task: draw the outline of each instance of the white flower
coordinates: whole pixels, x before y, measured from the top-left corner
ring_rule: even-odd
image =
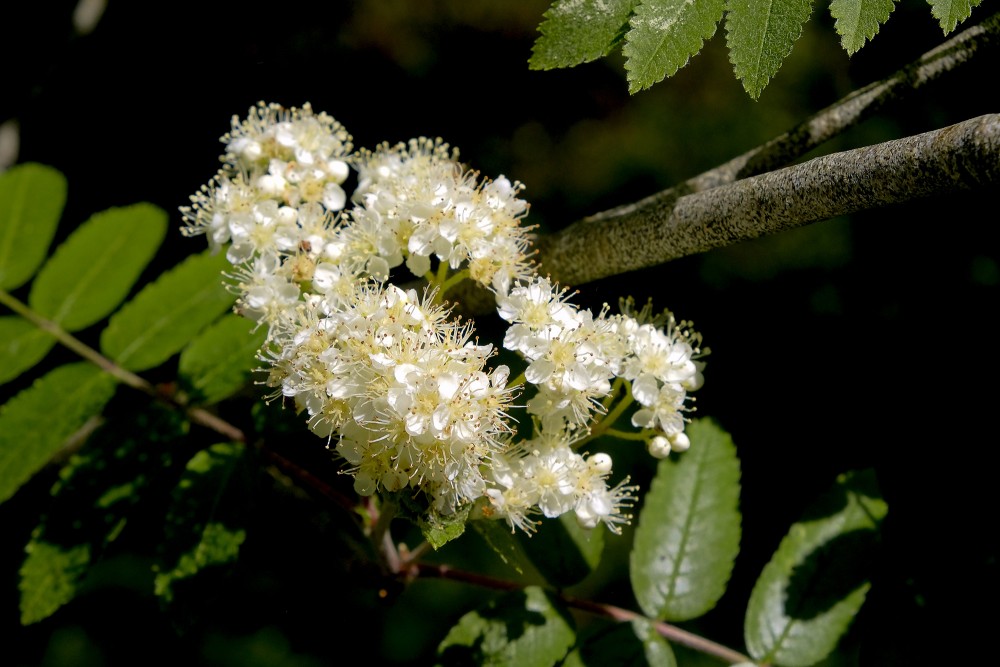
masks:
[[[258,355],[270,365],[271,398],[290,399],[316,433],[343,459],[359,496],[401,491],[424,499],[429,513],[447,516],[477,502],[485,514],[504,519],[514,529],[534,531],[536,515],[551,518],[572,512],[587,529],[603,523],[615,533],[629,520],[634,488],[626,480],[609,487],[612,463],[608,454],[577,451],[593,436],[598,414],[617,419],[633,397],[640,406],[631,417],[654,457],[686,450],[691,443],[683,433],[687,394],[702,384],[699,337],[669,315],[651,319],[650,308],[609,317],[607,305],[596,315],[573,305],[566,290],[538,274],[530,259],[530,229],[520,224],[528,210],[520,183],[501,176],[491,181],[459,164],[458,153],[442,141],[422,138],[351,155],[351,136],[327,114],[260,103],[224,137],[223,169],[184,207],[185,235],[206,234],[213,250],[225,250],[238,284],[238,311],[268,327],[267,342]],[[522,356],[531,393],[516,407],[508,366],[488,367],[496,349],[473,339],[474,329],[437,303],[456,282],[467,277],[494,292],[499,316],[509,324],[502,346]],[[432,284],[423,296],[392,284],[397,268],[402,266]],[[534,437],[517,441],[511,411],[525,407]],[[349,198],[343,190],[351,165],[358,170],[358,186]]]

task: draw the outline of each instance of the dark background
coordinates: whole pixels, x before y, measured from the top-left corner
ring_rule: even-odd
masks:
[[[324,109],[349,128],[358,147],[422,135],[440,136],[461,149],[462,160],[486,174],[523,180],[539,231],[553,230],[591,213],[645,196],[756,146],[856,88],[895,70],[943,40],[926,3],[902,2],[873,43],[849,60],[840,47],[825,7],[817,10],[782,69],[757,102],[749,100],[732,74],[721,30],[677,76],[630,98],[620,55],[570,70],[531,72],[526,63],[546,2],[210,2],[132,3],[113,0],[92,35],[74,35],[70,19],[74,2],[8,3],[1,10],[3,79],[0,83],[0,121],[16,117],[22,130],[20,160],[47,163],[67,174],[69,194],[60,236],[101,208],[148,200],[173,213],[214,173],[228,120],[260,100]],[[580,302],[596,307],[628,294],[694,321],[712,350],[697,408],[732,433],[742,462],[744,538],[730,590],[700,627],[711,637],[739,646],[746,598],[760,569],[804,506],[844,471],[873,466],[890,509],[868,601],[832,664],[919,664],[984,656],[997,619],[996,475],[992,467],[997,403],[998,219],[995,188],[827,221],[789,233],[580,287]],[[218,665],[337,664],[344,653],[359,650],[374,664],[424,661],[455,618],[490,594],[452,584],[422,582],[386,602],[343,589],[338,510],[292,494],[257,508],[240,572],[189,614],[163,614],[139,575],[149,564],[115,560],[107,569],[119,572],[41,624],[22,629],[17,624],[17,568],[52,479],[44,476],[0,509],[0,634],[14,665],[131,664],[161,658]],[[906,136],[997,111],[996,51],[824,146],[823,153]],[[149,276],[204,246],[172,233]],[[612,579],[598,597],[631,606],[628,590]],[[443,559],[476,560],[450,546]],[[636,456],[637,478],[651,470],[648,460]],[[984,601],[986,612],[968,606],[968,599]],[[973,22],[995,10],[974,9]]]

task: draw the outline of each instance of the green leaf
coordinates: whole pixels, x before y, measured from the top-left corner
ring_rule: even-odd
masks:
[[[635,619],[630,624],[635,635],[642,644],[644,656],[649,667],[676,667],[676,660],[670,646],[656,630],[651,622],[645,619]]]
[[[645,619],[636,619],[629,623],[618,623],[582,640],[579,646],[570,653],[561,667],[603,667],[607,665],[618,667],[676,667],[676,659],[669,645],[658,633],[652,623]]]
[[[91,566],[118,537],[135,507],[147,493],[149,485],[171,465],[173,446],[186,429],[186,424],[177,412],[164,408],[151,407],[120,420],[112,420],[96,432],[60,473],[60,479],[52,489],[52,500],[26,548],[27,557],[20,571],[21,621],[24,625],[43,620],[74,598],[83,587]]]
[[[605,531],[603,528],[589,529],[582,528],[573,513],[567,513],[554,520],[544,520],[534,535],[528,535],[522,532],[519,537],[523,548],[537,569],[549,583],[559,586],[567,586],[581,581],[598,566],[603,552]]]
[[[209,566],[226,564],[236,559],[240,547],[246,536],[246,531],[233,525],[240,511],[240,504],[234,501],[234,494],[227,494],[227,487],[244,459],[245,447],[237,443],[219,443],[199,452],[188,462],[185,473],[172,494],[172,503],[168,512],[164,551],[156,566],[155,593],[170,602],[178,581],[191,578]]]
[[[504,563],[512,568],[519,574],[523,574],[524,570],[522,563],[525,557],[517,538],[508,529],[506,522],[490,519],[473,520],[469,523],[491,549]]]
[[[0,385],[19,376],[22,372],[31,368],[41,360],[55,344],[55,338],[19,316],[2,316],[0,320]]]
[[[801,34],[803,25],[809,18],[811,11],[811,0],[728,0],[726,26],[730,60],[734,66],[736,75],[751,98],[757,99],[768,82],[776,73]]]
[[[639,516],[630,563],[631,582],[639,605],[648,616],[677,621],[695,618],[709,611],[724,593],[738,552],[741,531],[738,504],[740,488],[740,470],[735,448],[729,435],[708,420],[701,419],[691,423],[686,431],[692,443],[689,451],[661,460]]]
[[[672,75],[700,51],[705,41],[714,35],[725,10],[725,0],[644,0],[638,6],[630,21],[631,29],[627,34],[623,52],[627,59],[625,66],[629,83],[629,92],[634,94]]]
[[[65,203],[67,187],[65,176],[53,168],[33,163],[28,163],[14,167],[0,175],[0,289],[11,290],[23,285],[35,272],[45,258]]]
[[[194,339],[181,353],[179,366],[180,378],[185,389],[197,403],[214,403],[229,397],[248,385],[257,360],[256,354],[265,341],[267,332],[265,327],[258,327],[254,321],[232,314],[224,316]]]
[[[831,16],[836,19],[835,28],[841,39],[842,46],[850,56],[859,50],[878,33],[880,25],[886,21],[895,7],[894,0],[832,0],[830,7]]]
[[[982,0],[927,0],[932,8],[932,15],[937,18],[943,31],[946,35],[954,31],[958,24],[967,19],[971,14],[972,8],[978,6]]]
[[[630,13],[639,0],[556,0],[544,14],[545,19],[539,26],[540,35],[533,46],[529,65],[530,69],[541,70],[573,66],[594,60],[608,54],[617,42],[627,24]]]
[[[516,665],[520,667],[548,667],[563,659],[576,638],[572,620],[565,608],[549,594],[539,587],[532,586],[520,591],[507,594],[492,602],[486,608],[465,614],[450,631],[438,648],[439,665]]]
[[[67,549],[48,542],[32,540],[26,548],[28,556],[20,571],[21,581],[21,597],[20,604],[22,625],[32,624],[48,617],[76,595],[79,582],[84,576],[89,568],[91,560],[89,544],[78,544]]]
[[[141,371],[157,366],[179,351],[202,330],[232,306],[236,297],[228,291],[223,283],[222,270],[231,267],[223,254],[213,255],[206,252],[188,258],[147,286],[133,299],[112,316],[108,326],[102,333],[100,342],[103,353],[130,371]]]
[[[863,603],[869,585],[868,572],[878,540],[878,529],[887,512],[887,505],[880,497],[873,472],[869,470],[840,477],[833,489],[808,510],[805,518],[794,524],[761,574],[752,591],[745,620],[745,641],[750,654],[758,661],[794,667],[805,667],[822,659],[832,651]]]
[[[79,362],[56,368],[14,397],[0,409],[0,502],[7,500],[63,446],[66,440],[90,418],[100,412],[115,391],[115,379],[88,362]]]
[[[417,521],[424,538],[434,549],[438,549],[453,540],[459,537],[464,533],[470,508],[467,506],[449,515],[440,515],[430,512],[418,516]]]
[[[167,226],[167,214],[155,206],[143,203],[121,208],[114,208],[95,214],[75,231],[56,251],[44,266],[34,282],[29,297],[29,306],[39,314],[59,324],[67,331],[78,331],[106,317],[123,301],[164,238]]]

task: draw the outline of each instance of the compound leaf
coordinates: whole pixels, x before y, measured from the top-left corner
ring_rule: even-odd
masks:
[[[639,0],[556,0],[544,14],[545,19],[539,26],[540,35],[533,46],[529,67],[536,70],[570,67],[594,60],[608,54],[616,43],[627,24],[629,15]]]
[[[197,453],[187,464],[185,472],[172,494],[171,506],[168,510],[164,551],[156,567],[155,593],[169,602],[173,597],[173,588],[178,581],[190,578],[209,566],[222,565],[235,560],[247,531],[234,525],[240,509],[229,486],[244,459],[245,447],[238,443],[219,443]]]
[[[970,16],[972,8],[978,6],[982,0],[928,0],[932,8],[932,15],[937,18],[943,31],[946,35],[952,32],[958,24],[962,22]]]
[[[152,258],[165,236],[167,225],[167,213],[150,204],[140,203],[128,207],[114,208],[95,214],[69,236],[45,264],[33,284],[28,303],[37,313],[59,324],[67,331],[77,331],[100,320],[112,312],[125,298],[144,268]]]
[[[207,252],[188,258],[147,286],[132,300],[115,313],[101,336],[100,343],[102,352],[130,371],[141,371],[157,366],[179,351],[204,328],[232,306],[236,297],[229,292],[223,282],[222,271],[230,266],[224,254],[212,255]]]
[[[464,615],[450,631],[438,648],[439,665],[515,665],[527,667],[549,667],[562,660],[576,639],[572,618],[561,604],[541,588],[531,585],[522,591],[509,593],[490,603],[487,607]]]
[[[629,83],[629,92],[634,93],[647,88],[673,74],[687,63],[689,59],[700,51],[705,41],[714,35],[725,9],[725,0],[644,0],[636,8],[630,22],[631,28],[627,34],[623,52],[627,59],[625,66]]]
[[[88,362],[78,362],[56,368],[14,397],[0,409],[0,502],[7,500],[59,450],[68,438],[89,419],[100,412],[115,391],[115,379]]]
[[[203,331],[181,352],[179,366],[180,378],[186,391],[191,395],[194,402],[211,404],[229,397],[239,391],[249,383],[256,360],[256,354],[265,341],[267,328],[257,326],[255,322],[233,314],[227,314]]]
[[[831,16],[836,19],[835,28],[837,32],[841,37],[841,44],[848,54],[852,55],[859,50],[878,33],[880,25],[886,21],[895,7],[894,0],[832,0],[830,7]]]
[[[728,0],[726,26],[730,60],[734,66],[736,75],[751,98],[757,99],[768,82],[776,73],[801,34],[803,25],[809,18],[811,11],[811,0]]]
[[[758,661],[792,667],[805,667],[821,660],[832,651],[863,603],[869,586],[868,572],[878,540],[878,528],[888,509],[878,492],[873,471],[868,470],[839,477],[833,489],[808,510],[805,517],[793,525],[758,579],[751,594],[745,619],[744,636],[749,653]]]
[[[2,316],[0,320],[0,384],[15,378],[39,362],[55,344],[55,338],[19,316]]]
[[[729,435],[708,420],[692,421],[687,430],[691,443],[690,451],[661,460],[639,516],[630,563],[630,576],[637,601],[647,615],[676,621],[698,617],[711,609],[724,592],[738,552],[741,531],[738,505],[740,486],[740,470],[735,448]]]
[[[66,198],[67,185],[65,177],[53,168],[34,163],[27,163],[14,167],[0,175],[0,289],[11,290],[23,285],[35,272],[44,260],[58,224]]]

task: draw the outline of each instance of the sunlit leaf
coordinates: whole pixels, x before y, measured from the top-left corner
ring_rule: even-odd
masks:
[[[549,667],[562,660],[575,640],[575,631],[571,617],[561,604],[541,588],[532,586],[523,590],[506,594],[483,609],[465,614],[450,631],[438,648],[439,665],[516,665],[520,667]]]
[[[0,384],[17,377],[40,361],[56,343],[55,338],[19,316],[1,316],[0,321]]]
[[[58,451],[73,434],[89,419],[100,412],[115,391],[115,379],[86,361],[62,366],[51,371],[0,408],[0,502],[7,500]]]
[[[522,532],[519,536],[522,547],[536,567],[549,583],[560,586],[567,586],[581,581],[598,566],[603,551],[605,530],[601,527],[593,529],[582,528],[576,518],[575,513],[562,514],[558,519],[544,520],[538,528],[537,532],[529,536]]]
[[[880,25],[886,21],[895,7],[894,0],[832,0],[830,10],[832,17],[836,19],[835,27],[837,32],[841,35],[841,44],[848,54],[852,55],[859,50],[878,33]]]
[[[627,25],[629,14],[639,0],[557,0],[545,13],[545,19],[539,26],[540,35],[533,46],[529,67],[537,70],[570,67],[599,58],[609,53]]]
[[[253,369],[259,365],[256,354],[266,338],[266,327],[257,327],[255,332],[256,323],[246,318],[231,314],[225,315],[195,338],[181,353],[179,365],[180,376],[185,389],[191,395],[194,402],[205,403],[215,403],[236,393],[250,383]]]
[[[225,564],[236,559],[247,532],[234,523],[240,511],[239,503],[232,500],[234,494],[225,497],[245,455],[245,447],[237,443],[219,443],[199,452],[188,462],[185,473],[172,494],[172,502],[168,514],[162,554],[156,568],[155,593],[168,601],[173,598],[173,588],[178,581],[191,578],[207,567]]]
[[[151,204],[137,204],[128,207],[114,208],[95,214],[69,236],[45,264],[32,285],[28,303],[32,309],[70,332],[87,327],[108,315],[122,302],[162,242],[167,229],[167,214]]]
[[[649,616],[678,621],[698,617],[710,610],[725,591],[739,547],[741,529],[738,505],[740,488],[740,470],[735,448],[729,435],[708,420],[693,421],[686,431],[692,443],[689,451],[661,460],[640,513],[630,563],[630,573],[633,589],[641,608]]]
[[[978,6],[982,0],[927,0],[932,8],[932,15],[937,18],[943,31],[946,35],[954,31],[958,24],[967,19],[971,14],[972,8]]]
[[[236,297],[228,291],[223,283],[222,270],[231,267],[224,254],[212,255],[206,252],[188,258],[147,286],[132,300],[115,313],[101,336],[101,351],[128,370],[139,371],[157,366],[179,351],[202,330],[232,306]]]
[[[652,623],[644,619],[637,619],[629,623],[619,623],[581,640],[578,646],[567,657],[561,667],[603,667],[609,665],[616,667],[675,667],[677,663],[672,650],[669,645],[656,630]]]
[[[623,52],[627,59],[625,66],[629,83],[629,93],[639,92],[672,75],[700,51],[705,41],[714,35],[725,8],[725,0],[644,0],[636,8],[630,22],[631,29],[626,35]]]
[[[91,567],[123,530],[134,508],[146,494],[153,480],[171,465],[174,442],[185,432],[186,424],[176,411],[152,407],[119,420],[109,422],[91,436],[86,445],[61,471],[59,480],[52,489],[52,499],[26,547],[27,557],[20,571],[21,623],[28,624],[42,620],[73,599],[83,586]]]
[[[745,620],[745,642],[750,653],[757,661],[797,667],[805,667],[821,660],[832,651],[863,603],[869,584],[868,577],[879,535],[878,528],[888,509],[879,494],[872,470],[840,476],[834,488],[807,511],[803,519],[794,524],[761,574],[752,591]]]
[[[53,168],[33,163],[27,163],[12,168],[0,175],[0,289],[11,290],[23,284],[33,275],[45,258],[56,229],[65,202],[67,186],[65,177]]]
[[[728,0],[726,21],[727,41],[730,52],[730,61],[734,66],[736,75],[751,98],[757,99],[771,78],[775,75],[801,34],[803,25],[810,17],[812,0]]]

